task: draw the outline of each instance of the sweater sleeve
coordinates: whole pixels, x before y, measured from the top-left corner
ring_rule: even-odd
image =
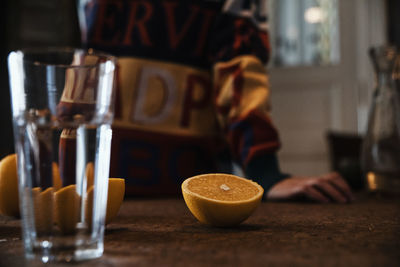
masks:
[[[280,142],[278,132],[271,119],[269,100],[270,95],[268,78],[266,67],[270,50],[266,24],[267,18],[262,11],[265,6],[265,1],[227,1],[220,16],[216,20],[213,30],[212,41],[210,47],[210,57],[213,62],[213,75],[215,90],[215,105],[220,125],[229,143],[233,157],[244,169],[248,178],[259,181],[266,191],[275,183],[284,177],[279,170],[278,163],[275,155],[280,146]]]

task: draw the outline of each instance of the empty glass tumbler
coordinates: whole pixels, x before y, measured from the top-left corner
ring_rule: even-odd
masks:
[[[20,207],[22,219],[23,241],[27,258],[39,259],[44,262],[51,261],[73,261],[100,257],[103,253],[104,222],[106,210],[111,139],[112,134],[110,126],[113,118],[113,88],[115,65],[115,58],[109,55],[85,50],[61,48],[44,48],[10,52],[8,59],[13,123],[18,166]]]

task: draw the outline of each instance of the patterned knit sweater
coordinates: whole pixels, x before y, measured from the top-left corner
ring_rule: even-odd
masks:
[[[140,0],[89,0],[80,2],[79,15],[83,41],[87,47],[111,53],[118,57],[118,76],[111,160],[111,177],[122,177],[126,179],[127,195],[175,194],[180,191],[180,184],[184,179],[197,174],[215,172],[231,172],[230,160],[238,162],[244,169],[247,177],[260,183],[266,190],[282,178],[275,155],[280,146],[278,134],[270,119],[269,110],[269,85],[265,67],[269,56],[269,42],[267,30],[266,3],[262,1],[216,1],[158,0],[154,1]]]

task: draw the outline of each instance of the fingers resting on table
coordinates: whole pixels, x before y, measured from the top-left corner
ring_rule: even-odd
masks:
[[[353,194],[347,182],[336,172],[330,173],[318,176],[300,177],[291,177],[283,180],[274,185],[266,194],[267,199],[278,200],[305,198],[322,203],[328,203],[332,202],[341,203],[348,203],[354,200]]]

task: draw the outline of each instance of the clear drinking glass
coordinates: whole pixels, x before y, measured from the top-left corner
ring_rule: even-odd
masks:
[[[59,48],[21,50],[10,53],[8,60],[15,144],[18,162],[19,192],[24,246],[27,258],[39,259],[44,262],[53,261],[73,261],[100,257],[103,252],[104,223],[107,201],[111,138],[111,124],[113,116],[113,89],[115,60],[112,56],[88,50]]]

